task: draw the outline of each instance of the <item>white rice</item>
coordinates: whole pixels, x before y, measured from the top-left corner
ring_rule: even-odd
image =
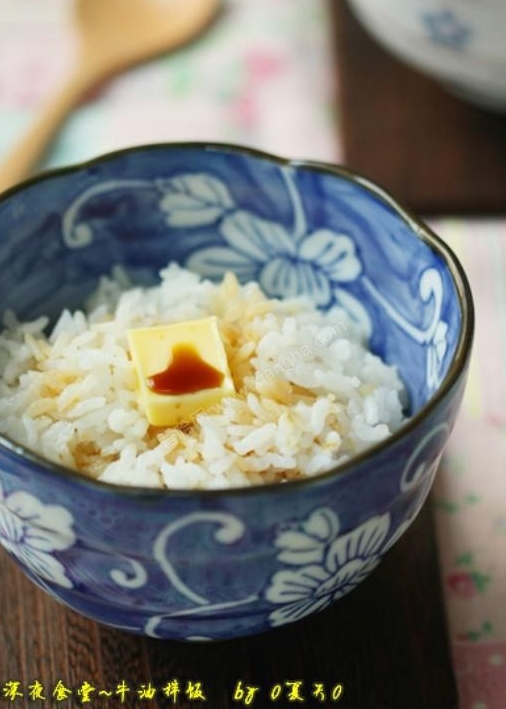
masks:
[[[0,432],[52,461],[110,483],[183,489],[236,487],[290,480],[320,474],[390,435],[403,421],[404,388],[395,370],[369,352],[358,329],[339,307],[322,314],[305,298],[267,299],[255,283],[240,286],[231,273],[218,286],[172,263],[161,272],[161,285],[151,288],[130,287],[121,270],[103,280],[83,312],[64,311],[48,337],[44,334],[48,318],[20,324],[12,312],[4,313],[4,329],[0,336]],[[189,320],[216,314],[237,393],[204,413],[198,413],[181,427],[163,429],[150,426],[138,402],[136,375],[128,352],[127,329]]]

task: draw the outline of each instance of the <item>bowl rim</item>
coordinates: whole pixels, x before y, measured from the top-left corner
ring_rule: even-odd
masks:
[[[141,144],[103,153],[91,159],[56,168],[44,170],[0,193],[0,204],[12,196],[35,184],[91,168],[97,165],[129,154],[155,151],[192,150],[233,154],[263,160],[282,167],[290,167],[337,176],[357,185],[391,208],[400,219],[405,222],[414,234],[441,257],[451,277],[457,294],[462,320],[461,329],[454,356],[446,376],[424,406],[408,419],[392,434],[342,463],[320,474],[296,480],[237,487],[213,489],[181,489],[135,486],[105,482],[53,462],[0,433],[0,452],[4,449],[12,456],[42,468],[47,472],[93,488],[98,492],[140,499],[165,498],[220,499],[244,496],[272,495],[327,483],[331,479],[349,477],[356,468],[406,438],[425,420],[429,417],[456,384],[469,362],[474,335],[475,313],[473,298],[468,278],[454,251],[419,218],[378,184],[343,165],[318,160],[286,158],[256,148],[227,142],[188,141]]]

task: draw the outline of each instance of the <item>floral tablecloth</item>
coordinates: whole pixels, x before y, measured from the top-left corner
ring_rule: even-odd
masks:
[[[129,72],[86,99],[63,128],[43,166],[54,166],[74,162],[129,145],[160,141],[199,140],[238,142],[285,156],[339,162],[342,153],[339,138],[339,110],[333,94],[334,72],[324,0],[228,0],[221,18],[200,39],[185,48]],[[464,220],[450,217],[431,222],[433,227],[458,253],[469,275],[476,302],[477,328],[474,355],[463,409],[440,470],[433,495],[450,635],[462,709],[504,709],[506,705],[506,483],[503,477],[506,443],[506,219]],[[0,0],[0,159],[23,131],[40,104],[63,76],[74,50],[69,0]]]

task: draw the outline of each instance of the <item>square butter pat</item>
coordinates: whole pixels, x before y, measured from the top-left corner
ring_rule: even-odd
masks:
[[[127,332],[131,356],[138,376],[140,401],[150,424],[156,426],[170,426],[192,422],[198,413],[213,407],[225,396],[233,396],[235,392],[223,343],[220,336],[216,316],[201,319],[151,327],[131,329]]]

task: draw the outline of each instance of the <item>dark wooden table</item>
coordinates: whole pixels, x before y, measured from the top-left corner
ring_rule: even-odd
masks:
[[[101,626],[66,609],[28,581],[4,551],[0,549],[0,706],[27,707],[158,707],[163,706],[225,708],[251,706],[262,709],[299,706],[350,709],[456,709],[457,699],[447,642],[431,514],[427,508],[366,582],[331,608],[303,621],[263,635],[213,644],[192,644],[146,639]],[[233,696],[238,682],[258,689],[248,705]],[[163,691],[173,679],[180,685],[176,702]],[[303,701],[289,697],[291,682],[301,682],[298,689]],[[88,682],[90,703],[80,701],[79,692]],[[45,700],[30,699],[30,692],[36,692],[36,681]],[[6,697],[13,685],[22,696]],[[271,689],[282,694],[275,702],[269,696]],[[327,696],[324,701],[316,684],[321,683]],[[121,693],[122,681],[126,690],[123,703]],[[204,699],[198,699],[198,682]]]
[[[506,212],[506,115],[494,114],[473,106],[451,95],[435,81],[399,61],[381,47],[362,27],[352,13],[345,0],[327,0],[332,20],[333,40],[335,52],[340,129],[344,151],[344,162],[351,168],[377,182],[416,212],[424,214],[489,214]]]

